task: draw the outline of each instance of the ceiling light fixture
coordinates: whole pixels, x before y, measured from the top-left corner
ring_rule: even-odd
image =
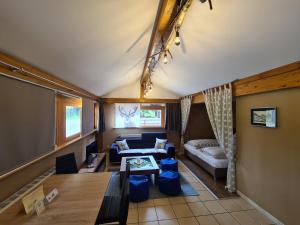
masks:
[[[176,32],[176,34],[175,41],[174,41],[176,46],[179,46],[181,42],[179,32],[179,28],[175,28]]]
[[[167,53],[165,51],[164,56],[163,63],[166,64],[168,63]]]
[[[148,78],[144,83],[143,88],[144,86],[144,97],[145,97],[152,92],[153,86],[153,84],[151,80],[151,73],[150,73]]]
[[[213,8],[211,0],[208,0],[209,3],[209,7],[211,11]],[[207,0],[200,0],[201,3],[205,3]]]

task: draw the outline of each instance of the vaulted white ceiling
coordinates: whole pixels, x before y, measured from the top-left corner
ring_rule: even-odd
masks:
[[[166,64],[161,63],[157,69],[153,76],[154,83],[158,83],[162,86],[180,94],[185,95],[193,93],[228,82],[255,74],[293,62],[300,60],[300,0],[267,0],[263,1],[259,0],[242,1],[234,0],[212,0],[214,8],[211,12],[206,4],[201,4],[199,0],[194,0],[192,5],[187,14],[180,32],[183,42],[179,47],[173,46],[171,50],[174,58],[170,63]]]
[[[141,75],[149,42],[158,6],[159,0],[42,0],[0,0],[0,50],[14,56],[93,93],[100,96],[109,92],[119,87],[136,81]]]
[[[141,75],[150,38],[158,6],[159,0],[46,0],[42,1],[38,0],[2,0],[0,4],[0,50],[27,62],[95,94],[101,96],[119,88],[136,82]],[[214,10],[210,11],[207,4],[201,4],[198,0],[194,0],[180,31],[183,42],[179,47],[175,46],[171,49],[174,59],[168,64],[159,64],[153,76],[154,84],[181,95],[186,95],[286,64],[296,61],[300,59],[300,0],[269,0],[265,1],[257,0],[245,1],[229,0],[225,1],[213,0]]]

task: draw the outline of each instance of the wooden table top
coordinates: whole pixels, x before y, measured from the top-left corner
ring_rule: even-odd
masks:
[[[75,225],[94,225],[107,187],[111,176],[111,172],[106,172],[102,173],[71,174],[61,175],[53,175],[43,183],[45,196],[53,189],[57,188],[59,192],[59,196],[55,198],[53,202],[46,206],[46,210],[39,216],[35,215],[26,215],[23,207],[21,201],[17,202],[1,214],[0,215],[0,224],[19,225],[23,224],[42,225],[51,224],[62,225],[66,225],[70,224]]]

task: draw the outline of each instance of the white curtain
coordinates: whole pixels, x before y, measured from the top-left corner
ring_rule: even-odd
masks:
[[[222,89],[221,87],[207,90],[208,91],[203,92],[205,101],[206,108],[208,113],[210,122],[212,126],[215,136],[218,142],[225,152],[229,162],[228,165],[227,180],[226,189],[230,192],[236,192],[236,151],[233,138],[233,130],[232,107],[232,91],[231,84],[225,85]]]
[[[192,101],[192,96],[187,96],[181,99],[181,116],[182,120],[181,129],[181,143],[180,152],[182,155],[183,151],[184,140],[184,136],[186,129],[190,112],[190,109]]]

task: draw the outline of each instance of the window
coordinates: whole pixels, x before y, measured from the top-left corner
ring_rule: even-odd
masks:
[[[78,106],[71,106],[67,105],[65,108],[66,124],[65,123],[66,133],[66,138],[80,133],[81,129],[81,108]]]
[[[82,127],[82,99],[80,98],[75,98],[66,96],[59,94],[56,97],[56,118],[57,116],[56,123],[56,144],[59,146],[80,136],[81,135]]]
[[[140,128],[151,127],[164,127],[165,123],[165,104],[132,104],[126,103],[128,104],[115,104],[115,128],[135,128],[142,127]]]
[[[164,127],[165,119],[165,107],[163,106],[146,106],[142,105],[141,107],[140,114],[140,127]]]

